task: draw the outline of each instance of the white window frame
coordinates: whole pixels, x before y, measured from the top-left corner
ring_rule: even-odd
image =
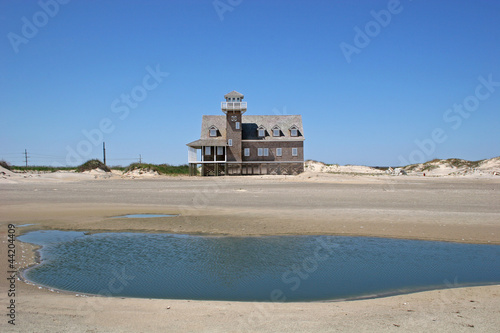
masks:
[[[269,148],[264,148],[264,156],[269,156]]]
[[[217,129],[213,128],[211,129],[210,130],[210,137],[216,137],[217,135]]]
[[[258,129],[258,136],[261,137],[265,137],[265,129]]]
[[[240,128],[240,122],[236,122],[235,126],[238,131]]]
[[[273,136],[275,137],[279,137],[280,135],[280,129],[276,128],[277,129],[273,129]]]
[[[276,155],[277,157],[281,157],[282,155],[282,148],[276,148]]]
[[[294,128],[292,129],[291,130],[291,136],[293,137],[297,137],[298,135],[298,129]]]
[[[205,149],[205,155],[211,155],[211,146],[206,146]]]
[[[233,146],[233,140],[232,139],[228,139],[228,146]]]
[[[224,147],[220,146],[217,146],[217,155],[219,156],[224,155]]]
[[[292,156],[296,157],[297,155],[298,157],[298,148],[292,148]]]
[[[263,156],[263,148],[258,148],[258,156]]]
[[[248,157],[249,155],[250,157],[250,148],[244,148],[244,156]]]

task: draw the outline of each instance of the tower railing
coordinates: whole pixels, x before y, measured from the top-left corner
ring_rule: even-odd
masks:
[[[247,102],[221,102],[221,109],[224,111],[231,111],[246,110],[247,108]]]

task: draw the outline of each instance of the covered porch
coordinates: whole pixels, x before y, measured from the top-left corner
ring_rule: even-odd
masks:
[[[201,176],[222,176],[227,174],[227,144],[225,140],[219,140],[215,139],[213,140],[198,140],[187,144],[188,148],[188,155],[189,175],[192,176],[198,175],[199,171]]]

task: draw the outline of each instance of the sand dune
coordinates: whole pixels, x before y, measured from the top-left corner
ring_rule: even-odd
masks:
[[[470,161],[458,159],[434,160],[424,163],[392,168],[385,170],[368,166],[328,164],[311,160],[305,161],[305,172],[297,177],[289,176],[285,177],[279,176],[260,176],[261,178],[294,180],[301,181],[317,181],[321,179],[325,181],[337,179],[336,175],[345,175],[353,177],[362,176],[396,176],[403,175],[421,177],[419,176],[436,177],[456,177],[461,176],[486,178],[491,177],[495,178],[500,176],[500,157],[478,161]],[[124,172],[117,170],[106,172],[100,169],[96,169],[79,173],[75,171],[40,172],[14,172],[0,166],[0,182],[11,183],[26,181],[72,181],[96,179],[137,179],[161,177],[171,177],[159,175],[156,171],[140,169]]]
[[[500,176],[500,156],[494,158],[478,161],[469,161],[461,159],[437,159],[423,163],[410,165],[401,167],[392,167],[387,170],[382,170],[377,168],[365,166],[349,165],[342,166],[335,164],[327,164],[320,162],[310,160],[305,162],[305,171],[309,172],[318,173],[350,174],[359,175],[367,174],[374,175],[383,175],[381,174],[398,175],[405,174],[413,176],[436,176],[442,177],[447,176]]]

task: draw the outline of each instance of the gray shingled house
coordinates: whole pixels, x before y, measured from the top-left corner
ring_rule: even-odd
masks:
[[[224,96],[226,101],[221,103],[221,108],[224,115],[210,116],[205,114],[202,119],[201,134],[200,139],[187,144],[188,148],[188,158],[190,169],[190,175],[195,175],[201,165],[201,175],[206,176],[235,175],[294,174],[304,172],[304,157],[303,148],[304,136],[302,124],[302,117],[298,115],[243,115],[247,110],[247,102],[242,101],[245,96],[233,90]]]

